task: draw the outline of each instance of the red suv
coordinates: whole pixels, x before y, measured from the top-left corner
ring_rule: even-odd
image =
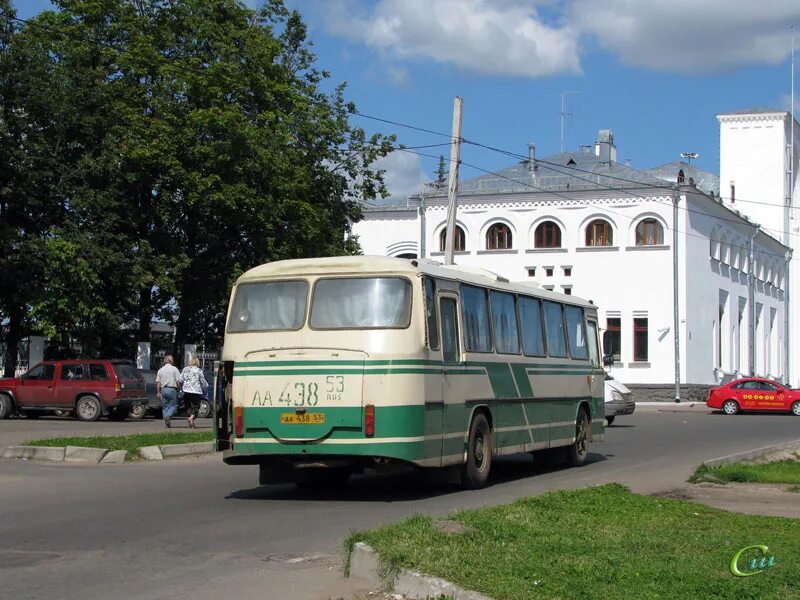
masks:
[[[79,420],[95,421],[105,414],[112,420],[124,420],[133,406],[147,405],[144,381],[133,363],[124,361],[77,359],[79,360],[45,361],[35,366],[20,377],[0,379],[0,419],[6,418],[13,412],[33,418],[52,411],[73,412]]]

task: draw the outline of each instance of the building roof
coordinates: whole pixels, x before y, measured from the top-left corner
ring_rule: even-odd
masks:
[[[690,178],[698,189],[708,194],[719,196],[719,177],[709,172],[701,170],[686,162],[680,161],[674,161],[663,165],[646,170],[645,172],[654,177],[670,183],[677,183],[678,174],[682,169],[685,179],[683,184],[690,184]]]
[[[768,114],[777,113],[788,114],[788,111],[784,110],[765,107],[753,107],[755,108],[743,109],[734,111],[718,113],[717,116],[733,116],[737,115],[760,114]]]

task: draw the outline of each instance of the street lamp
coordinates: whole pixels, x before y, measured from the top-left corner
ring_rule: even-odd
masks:
[[[695,152],[683,152],[679,155],[683,158],[688,160],[688,164],[691,164],[691,160],[699,157],[699,153]]]

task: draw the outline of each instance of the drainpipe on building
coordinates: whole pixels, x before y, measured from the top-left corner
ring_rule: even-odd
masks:
[[[424,187],[421,193],[419,209],[420,213],[420,243],[419,247],[420,249],[419,256],[420,260],[426,257],[426,209]]]
[[[789,286],[790,280],[790,265],[792,257],[792,249],[787,249],[785,258],[784,298],[784,368],[784,384],[791,388],[790,371],[791,360],[790,353],[791,346],[790,339],[790,321],[791,315]]]
[[[749,339],[748,344],[749,365],[750,377],[755,376],[755,343],[756,327],[755,320],[756,316],[755,301],[755,258],[754,241],[760,230],[760,225],[756,224],[754,234],[750,237],[749,256],[748,291],[750,307]]]
[[[675,403],[680,403],[681,399],[680,392],[680,353],[679,330],[680,319],[679,318],[679,285],[678,262],[678,206],[679,198],[677,186],[673,186],[673,292],[673,323],[675,383],[674,399]]]

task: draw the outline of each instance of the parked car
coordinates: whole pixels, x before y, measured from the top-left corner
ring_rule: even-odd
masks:
[[[32,418],[51,413],[72,413],[82,421],[96,421],[104,415],[113,420],[124,420],[133,407],[146,405],[147,400],[144,387],[144,381],[138,373],[133,363],[126,361],[78,359],[59,361],[46,361],[36,365],[20,377],[0,379],[0,418],[6,418],[13,413]]]
[[[157,396],[156,385],[156,370],[138,370],[144,379],[146,395],[148,400],[145,410],[149,413],[160,418],[161,415],[161,399]],[[210,417],[212,412],[211,402],[213,401],[213,387],[209,379],[209,387],[207,391],[207,397],[201,400],[198,412],[198,417],[203,418]],[[183,401],[179,399],[178,408],[178,415],[185,415],[185,407]],[[142,418],[140,417],[134,417],[133,412],[140,410],[138,407],[133,407],[131,416],[135,418]],[[208,380],[208,374],[206,376]]]
[[[609,426],[614,422],[616,416],[632,414],[635,410],[635,405],[630,389],[607,373],[605,375],[605,418]]]
[[[779,383],[762,378],[748,377],[735,380],[725,385],[710,389],[707,403],[708,407],[722,410],[725,414],[734,415],[743,411],[787,411],[796,416],[800,416],[800,391],[788,388]]]

